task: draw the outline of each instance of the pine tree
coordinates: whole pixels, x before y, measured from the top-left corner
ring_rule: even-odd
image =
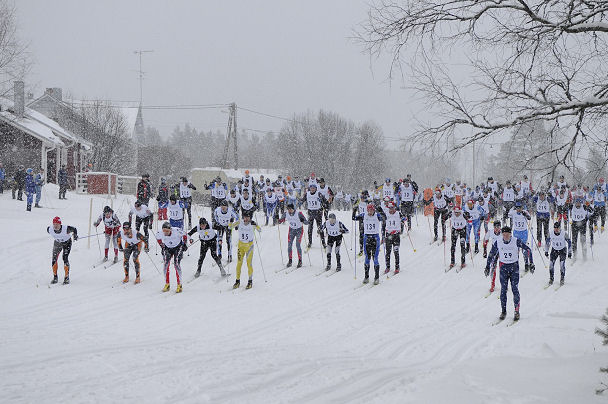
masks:
[[[608,345],[608,308],[605,313],[601,319],[606,329],[597,328],[595,333],[602,337],[602,345]],[[596,390],[596,394],[601,394],[608,389],[608,384],[601,382],[602,388]],[[608,367],[603,367],[605,368],[600,368],[600,372],[604,373],[608,373]]]

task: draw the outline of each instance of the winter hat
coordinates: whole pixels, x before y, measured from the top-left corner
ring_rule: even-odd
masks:
[[[55,224],[61,224],[61,220],[57,215],[55,218],[54,216],[52,223]]]

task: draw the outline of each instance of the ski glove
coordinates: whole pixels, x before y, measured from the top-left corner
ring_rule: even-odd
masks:
[[[567,256],[568,258],[572,258],[572,253],[570,252],[568,252]]]
[[[78,236],[79,235],[75,234],[73,236],[74,241],[77,241],[78,240]]]
[[[488,277],[490,272],[490,268],[488,267],[486,267],[484,271],[485,276]]]
[[[533,263],[531,263],[529,267],[529,270],[531,274],[533,274],[535,270],[535,267]]]

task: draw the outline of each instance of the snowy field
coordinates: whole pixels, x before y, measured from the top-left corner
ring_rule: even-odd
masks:
[[[357,280],[342,247],[342,272],[333,276],[314,276],[323,268],[319,241],[304,259],[305,268],[287,274],[274,272],[282,267],[277,227],[264,227],[259,244],[267,281],[263,277],[257,248],[254,257],[254,289],[229,291],[235,276],[223,281],[208,255],[201,278],[185,284],[183,294],[175,294],[175,274],[172,268],[172,292],[160,293],[164,282],[151,261],[161,268],[161,259],[152,243],[149,257],[142,255],[142,284],[122,284],[123,272],[120,263],[107,268],[91,268],[101,257],[96,239],[76,241],[71,256],[71,285],[49,285],[52,275],[50,264],[52,240],[44,231],[56,214],[65,224],[77,226],[80,236],[87,235],[90,197],[68,193],[68,200],[57,200],[57,188],[47,184],[41,204],[46,208],[25,212],[25,203],[12,200],[9,193],[0,194],[0,221],[2,228],[0,255],[5,286],[1,289],[0,326],[0,402],[23,403],[109,402],[264,403],[308,402],[365,403],[582,403],[607,402],[593,393],[603,379],[598,368],[608,365],[608,351],[594,331],[608,303],[607,234],[599,236],[594,251],[594,259],[569,265],[564,288],[543,290],[549,275],[535,249],[536,273],[520,280],[522,321],[510,328],[507,321],[491,327],[501,310],[496,293],[484,300],[490,282],[484,275],[481,253],[461,272],[444,272],[444,248],[430,243],[428,220],[420,216],[411,233],[416,253],[406,237],[402,239],[401,274],[387,280],[384,275],[379,286],[354,289],[362,280],[362,261],[357,262]],[[183,259],[184,282],[192,281],[198,257],[198,242]],[[120,197],[112,202],[121,220],[126,220],[127,206],[134,198]],[[109,201],[100,196],[93,198],[94,218]],[[285,256],[287,225],[279,227]],[[208,209],[196,208],[192,215],[196,221],[201,213],[210,218]],[[355,264],[350,235],[346,237],[346,249]],[[350,212],[338,215],[351,231]],[[509,292],[508,319],[513,315],[512,296]],[[63,278],[62,262],[58,277]],[[234,274],[235,262],[228,267]],[[449,263],[449,244],[445,252]]]

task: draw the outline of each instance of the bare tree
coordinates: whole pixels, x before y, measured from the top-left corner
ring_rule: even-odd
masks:
[[[12,82],[15,80],[22,80],[31,66],[31,62],[27,50],[27,46],[19,39],[17,31],[17,20],[15,8],[8,0],[0,0],[0,95],[5,96],[12,88]]]
[[[455,146],[455,150],[490,136],[499,137],[524,123],[545,122],[551,141],[538,153],[553,156],[555,162],[548,172],[554,177],[557,168],[562,166],[572,171],[580,148],[607,144],[605,118],[608,111],[608,66],[605,62],[608,56],[608,1],[591,0],[377,0],[371,7],[367,21],[357,29],[357,38],[372,56],[387,52],[392,55],[391,76],[403,67],[405,50],[410,51],[413,80],[412,87],[425,96],[435,121],[422,124],[412,140],[433,144],[448,136],[464,133],[464,137]],[[456,69],[449,65],[463,60]]]
[[[136,160],[135,145],[128,136],[127,121],[123,114],[116,108],[112,106],[106,101],[96,100],[82,104],[81,113],[83,117],[85,138],[94,144],[92,161],[94,170],[112,172],[122,174],[133,174],[136,168]]]

